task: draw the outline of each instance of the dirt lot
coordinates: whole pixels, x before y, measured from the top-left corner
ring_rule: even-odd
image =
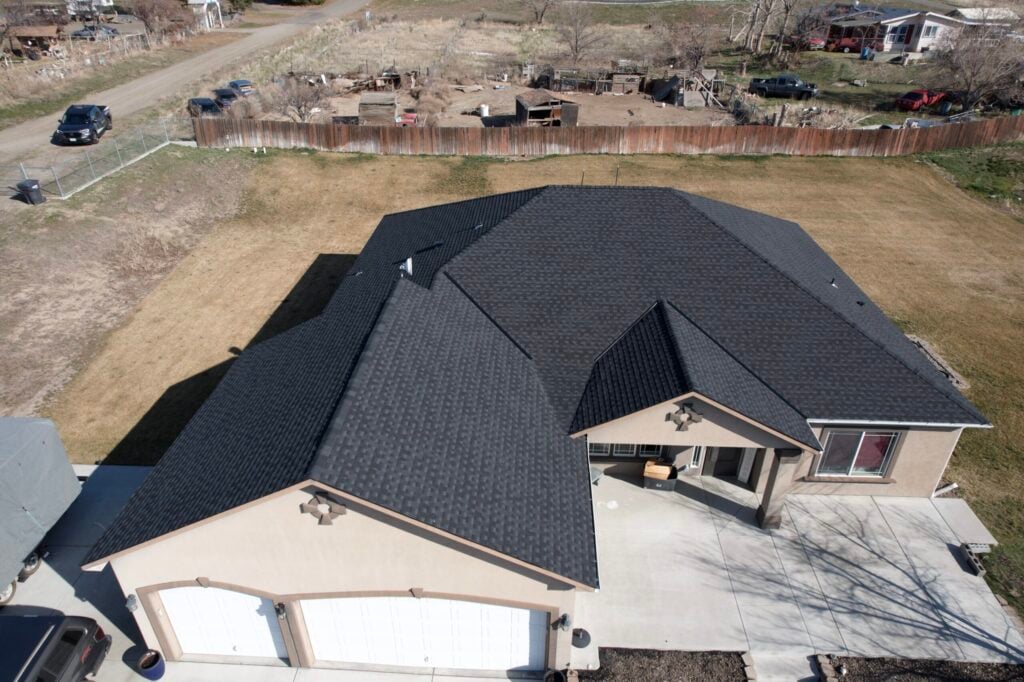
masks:
[[[585,126],[609,125],[617,126],[638,125],[734,125],[733,117],[727,112],[718,108],[698,108],[690,109],[662,105],[641,94],[622,95],[582,93],[557,93],[559,97],[580,104],[578,125]],[[477,113],[481,105],[487,105],[490,117],[509,117],[515,114],[515,99],[517,95],[527,92],[531,89],[523,86],[481,81],[482,90],[471,92],[458,91],[453,84],[445,88],[447,100],[446,110],[437,116],[437,125],[444,127],[483,127],[485,121]],[[331,116],[354,117],[358,115],[359,94],[330,98]],[[399,108],[416,111],[416,101],[406,93],[400,93]]]

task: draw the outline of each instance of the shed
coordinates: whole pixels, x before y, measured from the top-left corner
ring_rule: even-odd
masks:
[[[537,89],[522,94],[516,97],[516,126],[569,127],[576,127],[578,118],[579,104],[557,97],[547,90]]]
[[[613,73],[611,76],[611,93],[634,94],[640,92],[642,77],[640,74],[630,73]]]
[[[20,54],[24,50],[42,52],[46,52],[61,38],[61,27],[56,25],[41,25],[39,26],[16,26],[9,29],[7,34],[10,50],[16,54]]]
[[[80,485],[61,443],[55,424],[47,419],[16,417],[0,418],[0,585],[5,585],[14,579],[22,569],[24,559],[32,553],[50,528],[58,521],[80,492]]]
[[[395,126],[397,114],[397,96],[392,92],[364,92],[361,96],[358,109],[359,125],[390,126]]]

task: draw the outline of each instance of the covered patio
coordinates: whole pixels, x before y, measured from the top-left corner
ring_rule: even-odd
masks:
[[[581,669],[596,664],[597,647],[751,651],[759,679],[812,679],[811,657],[815,653],[999,662],[1024,662],[1024,640],[983,579],[967,571],[956,551],[962,541],[978,542],[984,530],[961,501],[898,497],[788,495],[781,529],[764,531],[756,524],[757,495],[728,481],[708,476],[680,479],[672,491],[646,490],[633,480],[605,475],[593,489],[601,582],[600,592],[578,595],[576,624],[593,635],[590,647],[574,650],[574,664]]]

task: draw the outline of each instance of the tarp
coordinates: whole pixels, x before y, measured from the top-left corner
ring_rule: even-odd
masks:
[[[57,429],[53,422],[46,419],[13,417],[0,419],[0,585],[8,583],[16,578],[22,567],[22,563],[41,541],[51,527],[56,523],[78,495],[81,487],[61,443]]]

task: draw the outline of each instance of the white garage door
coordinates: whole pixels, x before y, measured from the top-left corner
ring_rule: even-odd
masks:
[[[549,613],[545,612],[460,601],[427,598],[399,597],[373,597],[302,600],[301,605],[314,656],[319,661],[482,670],[536,670],[545,668]]]
[[[238,656],[242,657],[288,659],[287,652],[273,604],[270,600],[238,592],[212,587],[190,586],[161,590],[159,594],[168,618],[184,655]]]

